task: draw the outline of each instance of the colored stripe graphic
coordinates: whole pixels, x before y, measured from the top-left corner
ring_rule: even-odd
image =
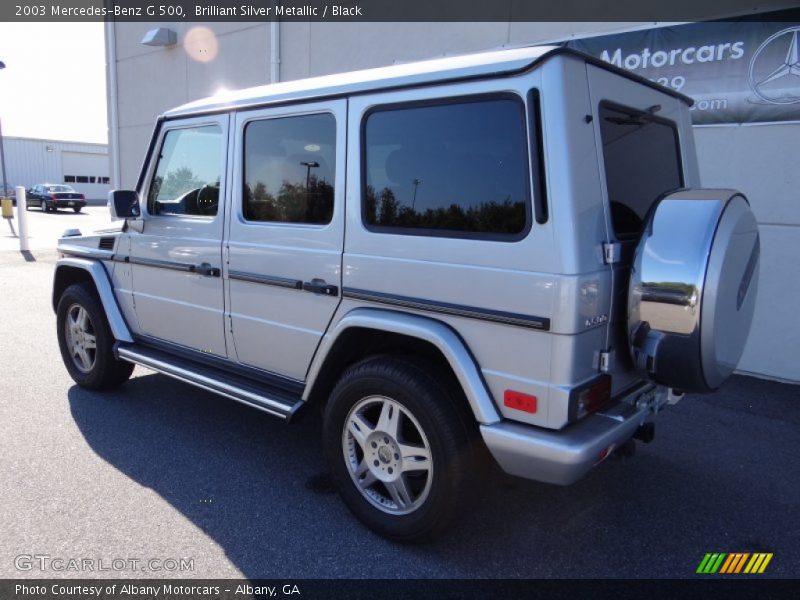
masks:
[[[716,573],[718,570],[721,564],[726,556],[726,553],[721,553],[711,568],[710,574],[711,573]]]
[[[695,572],[705,574],[716,574],[727,554],[726,553],[707,553]]]
[[[739,555],[735,554],[729,554],[728,557],[723,564],[720,570],[720,573],[726,573],[730,572],[730,570],[735,564],[738,559]]]
[[[706,573],[705,568],[710,559],[711,555],[710,553],[706,553],[704,557],[698,567],[696,571],[696,573]]]
[[[767,553],[765,558],[763,562],[761,564],[760,568],[758,572],[760,574],[764,572],[767,566],[771,560],[773,556],[773,553]]]
[[[738,574],[742,569],[747,559],[750,555],[749,553],[743,553],[742,557],[736,566],[735,571],[731,571]]]
[[[766,567],[773,557],[773,553],[755,553],[745,569],[743,573],[760,574],[764,572]]]
[[[736,560],[739,555],[737,554],[729,554],[727,560],[722,564],[722,568],[718,571],[721,573],[728,573],[735,563],[736,565]]]
[[[738,573],[742,568],[750,553],[731,553],[728,560],[720,571],[721,574],[729,574]]]
[[[736,564],[739,558],[739,555],[735,553],[729,553],[727,558],[724,562],[719,571],[721,573],[728,573],[731,568],[735,567]]]
[[[696,573],[701,574],[762,574],[773,557],[773,553],[706,553],[697,568]]]

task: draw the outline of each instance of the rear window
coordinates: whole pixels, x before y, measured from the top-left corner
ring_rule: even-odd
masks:
[[[494,99],[464,100],[433,104],[419,103],[378,109],[369,114],[364,125],[364,173],[363,218],[367,228],[392,233],[462,237],[516,239],[525,234],[530,222],[530,206],[524,109],[520,99],[503,97]]]
[[[683,186],[677,128],[673,122],[633,109],[602,103],[600,107],[600,123],[607,188],[613,227],[618,238],[634,237],[640,234],[645,216],[655,200],[665,192]]]

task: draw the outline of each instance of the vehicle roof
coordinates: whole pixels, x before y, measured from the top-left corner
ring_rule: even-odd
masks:
[[[670,89],[584,53],[562,46],[533,46],[441,58],[296,80],[230,91],[226,91],[179,106],[164,113],[164,117],[168,118],[295,101],[307,101],[322,98],[443,82],[503,75],[510,75],[535,68],[550,57],[566,54],[578,57],[598,66],[662,91],[691,104],[691,99]]]

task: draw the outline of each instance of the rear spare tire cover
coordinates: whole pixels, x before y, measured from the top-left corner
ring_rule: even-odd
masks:
[[[630,347],[634,365],[656,382],[685,391],[708,392],[718,388],[737,366],[749,333],[755,304],[760,243],[756,221],[744,196],[732,190],[697,189],[674,192],[657,202],[647,217],[643,233],[635,252],[628,295],[628,327]]]

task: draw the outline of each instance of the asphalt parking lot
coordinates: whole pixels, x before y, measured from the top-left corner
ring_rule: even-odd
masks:
[[[715,396],[689,396],[659,416],[654,443],[638,447],[635,458],[604,463],[578,484],[564,488],[524,481],[495,473],[486,481],[484,498],[447,538],[428,545],[406,546],[385,541],[360,526],[326,484],[320,446],[320,418],[312,409],[290,426],[261,413],[137,367],[132,380],[112,393],[91,393],[74,385],[60,362],[49,290],[55,258],[50,232],[77,226],[87,230],[108,224],[104,208],[89,208],[84,215],[30,215],[37,241],[26,261],[6,235],[0,243],[0,483],[0,577],[137,577],[389,578],[692,577],[705,552],[773,552],[766,577],[800,577],[800,387],[736,376]],[[62,572],[19,569],[18,556],[34,554],[95,560],[193,558],[193,572]]]

